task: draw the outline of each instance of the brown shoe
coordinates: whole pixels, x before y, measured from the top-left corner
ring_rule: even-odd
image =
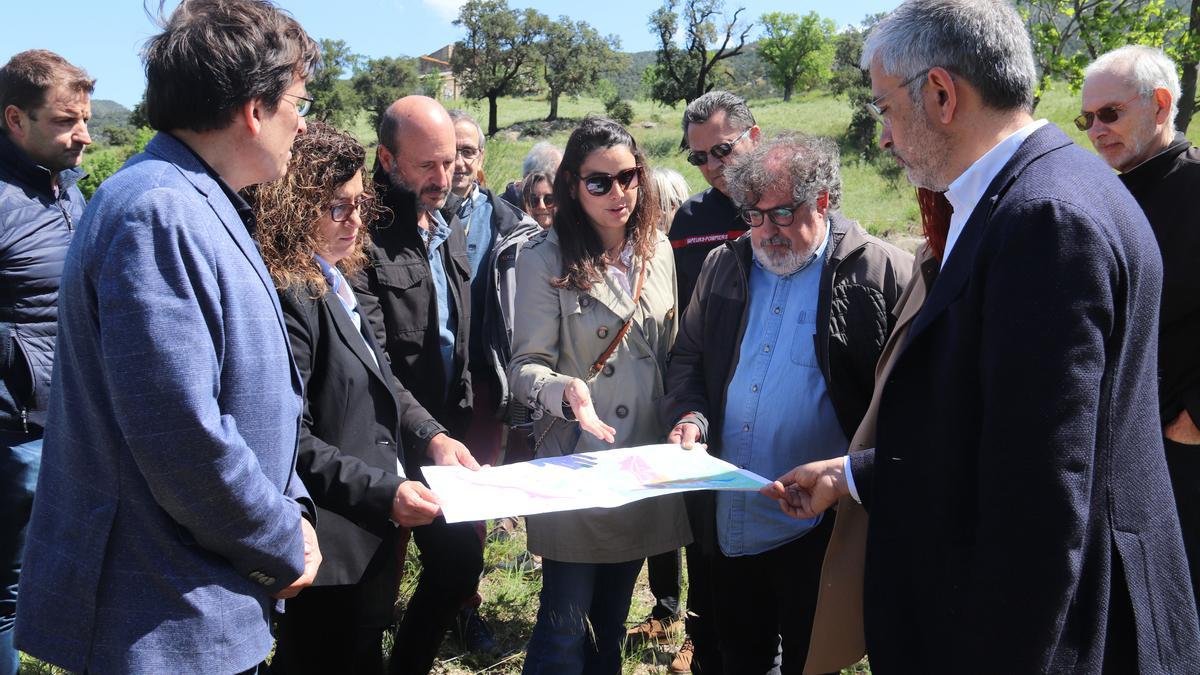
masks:
[[[626,640],[626,648],[630,651],[636,651],[646,647],[664,644],[670,641],[671,634],[677,630],[673,621],[664,622],[654,617],[648,617],[647,619],[627,631]]]
[[[687,637],[674,657],[669,667],[669,672],[675,674],[684,674],[691,673],[691,667],[694,655],[694,645],[691,638]]]

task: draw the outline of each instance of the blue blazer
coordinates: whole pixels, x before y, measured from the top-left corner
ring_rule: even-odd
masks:
[[[276,292],[249,233],[226,195],[187,146],[161,133],[99,189],[84,214],[67,254],[59,299],[59,338],[41,472],[25,552],[15,639],[20,650],[70,670],[97,673],[236,673],[253,667],[266,657],[273,642],[267,625],[272,595],[303,573],[302,501],[312,504],[294,470],[302,397]]]
[[[1141,210],[1108,167],[1049,124],[1031,135],[987,188],[935,282],[882,389],[876,450],[852,456],[854,477],[870,514],[865,581],[865,626],[872,667],[879,673],[939,672],[959,663],[976,673],[1194,673],[1200,658],[1200,634],[1159,427],[1156,374],[1156,342],[1162,269],[1156,242]]]

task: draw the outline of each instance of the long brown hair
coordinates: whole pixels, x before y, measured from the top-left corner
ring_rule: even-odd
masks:
[[[579,199],[573,192],[580,190],[580,170],[590,153],[620,145],[628,148],[639,167],[639,194],[625,229],[625,242],[633,245],[633,254],[645,262],[653,258],[660,217],[660,209],[644,156],[629,132],[615,121],[602,117],[588,117],[571,134],[554,181],[554,192],[557,209],[552,227],[557,232],[562,259],[562,276],[551,280],[553,287],[586,291],[595,282],[601,280],[606,266],[603,243],[585,214]]]
[[[254,193],[257,222],[256,235],[264,261],[278,289],[304,284],[316,298],[329,288],[320,266],[312,256],[320,244],[316,224],[326,211],[335,192],[364,169],[365,149],[354,138],[324,123],[312,122],[307,125],[307,132],[296,136],[287,174],[278,180],[258,186]],[[373,204],[359,207],[363,226],[358,229],[356,244],[351,254],[339,261],[337,267],[348,275],[360,270],[366,262],[365,250],[370,241],[367,226],[379,216],[379,209]],[[372,181],[364,179],[365,196],[373,196]]]

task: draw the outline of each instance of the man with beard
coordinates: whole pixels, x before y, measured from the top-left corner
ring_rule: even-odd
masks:
[[[1174,128],[1180,89],[1176,65],[1159,49],[1143,46],[1126,46],[1103,55],[1087,68],[1082,95],[1082,112],[1075,124],[1086,133],[1100,155],[1113,168],[1122,172],[1119,177],[1145,212],[1157,240],[1163,260],[1163,284],[1159,336],[1159,408],[1167,462],[1181,524],[1194,592],[1200,591],[1200,413],[1200,287],[1200,211],[1196,210],[1191,191],[1200,187],[1200,151]]]
[[[768,490],[797,518],[812,518],[848,494],[869,510],[864,587],[866,646],[875,672],[936,672],[958,662],[979,673],[1192,673],[1200,656],[1200,631],[1164,454],[1157,398],[1156,346],[1162,267],[1153,233],[1137,204],[1109,169],[1052,125],[1031,116],[1036,73],[1029,35],[1018,12],[1006,0],[908,0],[871,30],[861,56],[873,84],[869,109],[883,125],[879,144],[899,159],[917,186],[944,192],[953,210],[939,272],[881,387],[875,448],[795,468]]]
[[[786,134],[749,151],[723,170],[728,189],[750,232],[710,253],[701,271],[692,302],[684,314],[668,371],[663,418],[676,421],[669,440],[687,445],[705,441],[711,454],[763,475],[776,475],[800,462],[843,455],[872,397],[874,367],[894,321],[891,312],[909,279],[913,257],[869,235],[840,213],[841,184],[838,151],[830,139]],[[724,582],[712,585],[714,615],[724,670],[733,673],[772,673],[785,672],[801,672],[808,648],[821,565],[833,518],[791,519],[757,493],[707,493],[691,503],[693,530],[715,578]]]
[[[386,110],[379,128],[378,166],[374,178],[379,196],[392,213],[372,226],[372,260],[364,275],[356,280],[365,313],[389,359],[392,372],[436,421],[405,439],[407,473],[418,477],[422,465],[460,465],[477,470],[478,464],[464,445],[452,437],[463,434],[471,417],[471,389],[468,369],[467,336],[470,322],[469,267],[462,227],[451,228],[439,212],[450,192],[456,155],[455,124],[438,101],[420,95],[399,99]],[[483,544],[471,523],[449,525],[441,515],[433,523],[412,529],[422,563],[422,574],[395,639],[390,669],[393,674],[427,673],[460,606],[475,594],[482,567]]]

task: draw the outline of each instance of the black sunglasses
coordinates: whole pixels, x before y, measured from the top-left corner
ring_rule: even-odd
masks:
[[[740,212],[742,220],[752,227],[760,227],[767,218],[778,227],[787,227],[793,224],[797,208],[806,202],[801,201],[787,206],[781,206],[763,210],[752,208],[743,208]]]
[[[615,181],[620,183],[622,189],[628,190],[639,186],[640,165],[621,171],[616,174],[597,173],[586,176],[580,178],[587,192],[594,196],[603,196],[610,192]]]
[[[532,195],[529,200],[530,204],[530,207],[540,207],[551,208],[555,206],[555,197],[553,193],[549,193],[542,195]]]
[[[696,150],[689,152],[686,158],[689,163],[697,167],[704,166],[708,161],[709,154],[720,160],[729,155],[732,151],[734,146],[749,134],[753,127],[748,127],[736,138],[731,141],[720,143],[711,147],[709,151]]]
[[[363,196],[354,201],[346,202],[340,202],[332,205],[329,209],[332,220],[336,222],[344,222],[348,220],[355,210],[368,208],[373,202],[373,197]]]
[[[1138,94],[1124,102],[1116,105],[1102,107],[1093,112],[1083,112],[1073,120],[1075,125],[1080,131],[1087,131],[1093,126],[1095,119],[1099,119],[1103,124],[1113,124],[1118,120],[1124,106],[1141,96]]]

